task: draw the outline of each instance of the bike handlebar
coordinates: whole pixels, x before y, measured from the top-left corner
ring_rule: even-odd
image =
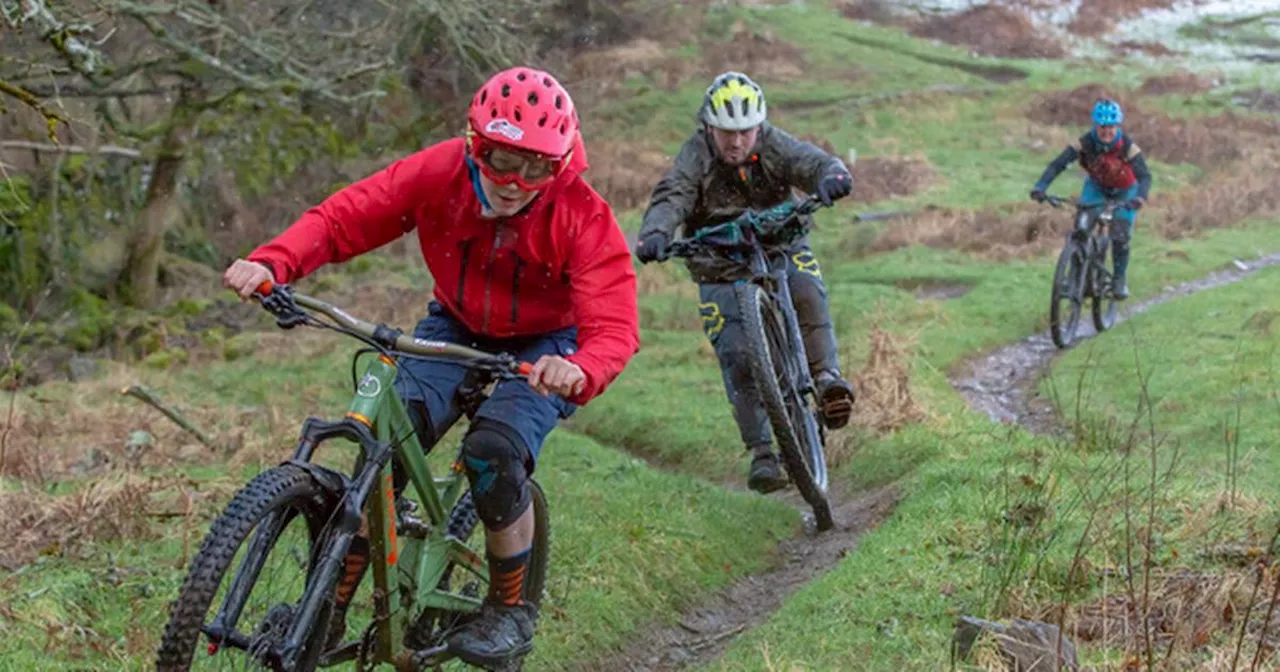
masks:
[[[1130,202],[1128,199],[1105,199],[1103,203],[1095,203],[1085,204],[1076,199],[1064,198],[1047,194],[1040,199],[1040,203],[1046,203],[1053,207],[1057,208],[1067,204],[1073,205],[1077,207],[1097,207],[1101,206],[1105,209],[1114,209],[1127,206]]]
[[[747,210],[733,220],[698,230],[693,236],[672,242],[668,249],[670,257],[690,257],[705,249],[752,245],[752,238],[764,234],[774,233],[782,230],[797,217],[815,212],[823,206],[816,196],[809,195],[799,201],[788,201],[778,206],[763,210]],[[717,242],[709,239],[726,234],[732,242]]]
[[[520,376],[528,376],[534,367],[531,363],[518,361],[453,343],[416,338],[381,324],[374,324],[355,317],[335,305],[306,295],[295,293],[289,285],[278,285],[270,281],[265,281],[258,286],[254,295],[267,310],[277,317],[277,323],[285,329],[302,323],[299,307],[326,315],[345,330],[393,351],[420,356],[441,356],[459,359],[482,360],[499,363],[511,373]]]

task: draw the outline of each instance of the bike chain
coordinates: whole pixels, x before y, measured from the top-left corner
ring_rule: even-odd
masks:
[[[376,627],[378,623],[376,619],[368,625],[360,638],[355,664],[355,672],[373,672],[374,666],[368,665],[368,659],[370,652],[373,647],[373,640],[376,633]]]

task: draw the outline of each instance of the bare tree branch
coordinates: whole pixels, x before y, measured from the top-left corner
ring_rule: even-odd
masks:
[[[15,98],[25,105],[33,109],[44,117],[48,136],[51,140],[56,139],[56,131],[58,124],[68,124],[69,120],[59,112],[49,107],[34,94],[28,90],[0,79],[0,92]]]
[[[60,20],[47,6],[44,0],[21,0],[21,13],[16,0],[0,0],[1,12],[14,29],[29,21],[36,27],[42,39],[55,48],[72,69],[88,77],[96,76],[103,62],[102,53],[86,43],[77,36],[92,32],[91,26],[80,24],[73,25]],[[9,19],[13,16],[17,16],[16,22]]]
[[[142,159],[144,155],[140,150],[112,145],[105,145],[97,147],[85,147],[78,145],[49,144],[17,140],[0,141],[0,149],[18,149],[49,153],[76,154],[97,154],[119,156],[134,159]]]

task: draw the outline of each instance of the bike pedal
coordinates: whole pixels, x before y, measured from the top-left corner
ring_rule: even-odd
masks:
[[[430,526],[423,521],[418,517],[406,514],[398,517],[396,526],[398,535],[402,537],[424,539],[430,534]]]

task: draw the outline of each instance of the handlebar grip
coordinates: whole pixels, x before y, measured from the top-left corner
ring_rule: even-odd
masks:
[[[270,295],[274,288],[274,282],[267,280],[259,284],[255,291],[258,294],[265,297]]]
[[[520,362],[516,369],[516,373],[522,376],[528,376],[532,373],[533,369],[533,364],[528,362]]]

